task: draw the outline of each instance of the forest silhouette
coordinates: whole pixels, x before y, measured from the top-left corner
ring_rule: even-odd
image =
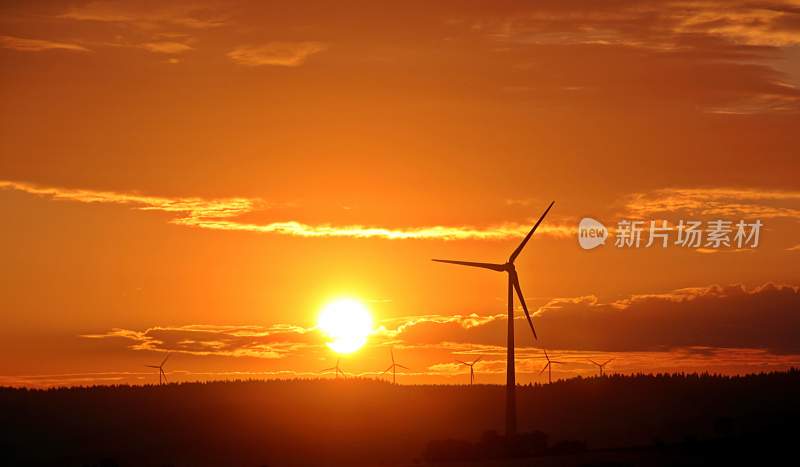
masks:
[[[118,466],[293,465],[399,465],[439,461],[470,462],[511,457],[580,455],[578,465],[593,465],[591,459],[646,457],[675,459],[673,455],[724,456],[729,464],[789,451],[797,434],[796,420],[800,412],[800,371],[795,370],[740,376],[699,374],[619,375],[574,379],[518,387],[520,434],[513,447],[499,435],[504,427],[504,386],[400,385],[365,379],[244,381],[169,384],[160,386],[100,386],[46,389],[0,388],[1,464],[6,465]],[[651,465],[637,462],[618,463],[597,465]]]

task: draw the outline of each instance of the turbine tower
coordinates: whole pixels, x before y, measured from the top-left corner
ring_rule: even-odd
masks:
[[[396,385],[396,368],[400,368],[404,369],[409,370],[408,368],[402,365],[395,362],[395,359],[393,353],[393,349],[390,349],[390,352],[392,364],[382,373],[382,375],[387,373],[387,372],[391,370],[392,372],[392,383]]]
[[[469,363],[460,360],[456,360],[460,363],[470,368],[470,385],[474,385],[474,366],[482,357],[478,356],[473,362]]]
[[[589,361],[593,364],[597,366],[599,370],[599,376],[603,376],[604,374],[604,369],[607,364],[614,360],[613,358],[608,360],[601,364],[594,361],[590,359]]]
[[[507,377],[506,400],[506,436],[512,436],[516,434],[516,393],[515,370],[514,337],[514,309],[513,298],[515,290],[519,299],[535,339],[538,339],[523,295],[514,263],[520,253],[554,204],[552,201],[539,219],[511,255],[506,263],[488,263],[448,260],[433,259],[433,261],[480,268],[507,273],[508,277],[508,283],[507,294],[508,298],[507,349]]]
[[[540,375],[546,370],[548,370],[548,384],[552,383],[552,364],[563,364],[564,362],[557,361],[553,360],[550,359],[545,348],[544,352],[546,360],[547,358],[547,362],[546,364],[539,373]]]
[[[159,385],[162,385],[162,376],[163,378],[163,382],[167,382],[168,383],[166,375],[163,368],[165,364],[171,355],[171,353],[168,353],[167,355],[161,363],[160,365],[145,365],[146,367],[151,368],[158,369],[159,371]]]
[[[345,373],[340,367],[340,359],[337,359],[336,365],[333,367],[322,370],[322,374],[323,373],[330,371],[335,370],[335,379],[339,380],[338,379],[340,375],[344,378],[346,378],[346,374]]]

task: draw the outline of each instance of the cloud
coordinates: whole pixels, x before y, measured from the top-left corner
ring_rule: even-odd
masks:
[[[474,21],[472,27],[502,41],[546,44],[577,44],[622,45],[630,47],[673,50],[688,46],[683,39],[699,36],[705,36],[733,43],[754,46],[788,46],[800,44],[800,31],[797,27],[799,13],[796,2],[775,0],[755,3],[747,1],[654,1],[624,0],[611,3],[597,3],[588,8],[565,8],[561,2],[539,2],[535,9],[514,9],[498,17]]]
[[[182,326],[152,327],[142,331],[116,328],[104,333],[86,334],[79,336],[88,339],[115,339],[127,341],[129,349],[180,353],[193,355],[208,356],[248,357],[268,359],[279,359],[302,348],[321,346],[325,342],[311,329],[286,325],[275,325],[268,327],[246,326],[186,325]]]
[[[693,109],[716,114],[800,113],[800,88],[787,84],[791,77],[781,71],[781,50],[800,45],[800,14],[795,1],[680,1],[628,0],[582,4],[580,8],[566,8],[562,2],[544,0],[528,8],[513,4],[497,6],[491,13],[471,16],[469,11],[451,20],[450,24],[468,24],[472,32],[494,42],[498,54],[521,57],[521,65],[537,72],[524,86],[531,90],[530,95],[544,98],[560,89],[579,87],[581,103],[592,97],[599,98],[652,101],[664,99],[676,103],[691,103]],[[602,66],[605,71],[602,75],[587,76],[588,66]],[[563,53],[575,57],[586,57],[585,62],[563,63]],[[667,81],[659,79],[666,73],[672,78]],[[693,78],[703,75],[702,82]]]
[[[127,205],[139,210],[172,213],[178,216],[168,221],[173,224],[205,229],[262,233],[314,238],[340,237],[345,238],[377,238],[395,240],[408,239],[461,240],[473,239],[486,240],[499,240],[523,237],[531,227],[529,223],[519,224],[509,223],[483,228],[464,226],[436,226],[397,228],[357,225],[308,224],[295,221],[288,221],[259,224],[241,222],[235,218],[269,206],[269,204],[259,199],[244,198],[206,199],[194,197],[167,198],[129,193],[38,186],[30,183],[11,181],[0,181],[0,189],[10,189],[63,201]],[[539,227],[537,234],[558,237],[568,237],[574,234],[574,227],[552,224]]]
[[[60,18],[79,21],[87,21],[113,23],[122,23],[134,26],[141,29],[148,30],[177,26],[189,29],[204,29],[217,28],[227,24],[228,20],[226,16],[220,15],[215,8],[196,3],[190,3],[174,2],[170,4],[155,5],[147,3],[137,2],[104,1],[102,2],[89,2],[82,5],[73,7],[58,16]]]
[[[480,316],[476,314],[469,315],[430,315],[405,317],[387,321],[382,331],[387,337],[400,344],[413,347],[418,346],[428,347],[432,345],[453,350],[452,345],[456,346],[459,351],[465,351],[474,350],[474,345],[483,346],[482,351],[490,350],[484,346],[498,346],[504,343],[502,336],[492,336],[486,335],[504,326],[506,322],[506,314],[501,314]],[[495,347],[494,351],[501,351],[501,347]]]
[[[696,2],[688,13],[677,13],[676,16],[681,19],[675,28],[675,32],[690,33],[702,33],[722,37],[737,43],[760,46],[790,46],[800,44],[800,31],[795,24],[800,16],[796,3],[777,1],[758,3],[742,1],[740,2]]]
[[[791,85],[782,83],[775,83],[775,86],[787,88],[787,95],[779,93],[768,93],[756,94],[746,97],[718,106],[712,107],[707,110],[711,113],[737,115],[750,115],[764,113],[791,112],[796,112],[799,100],[795,94],[797,91],[795,87]]]
[[[714,286],[680,289],[665,293],[636,295],[608,303],[600,303],[595,300],[584,300],[573,302],[552,301],[540,308],[535,317],[544,334],[551,330],[547,341],[558,347],[571,349],[638,350],[694,346],[762,348],[781,353],[800,352],[800,289],[796,286],[768,284],[750,289],[743,286]]]
[[[74,43],[57,42],[48,40],[32,39],[22,38],[10,36],[0,36],[0,46],[18,51],[31,52],[37,52],[49,50],[64,50],[76,52],[91,52],[91,50]]]
[[[540,339],[535,341],[521,316],[517,315],[516,341],[521,348],[544,346],[552,348],[586,351],[648,351],[697,346],[732,348],[760,348],[779,353],[800,353],[800,286],[766,284],[760,287],[724,286],[716,285],[681,289],[660,293],[633,295],[603,304],[593,295],[552,299],[534,313],[534,320]],[[410,346],[437,346],[446,343],[465,346],[478,345],[503,347],[506,336],[506,318],[502,314],[470,318],[471,326],[464,326],[462,317],[441,317],[411,318],[388,331],[394,340]]]
[[[194,49],[192,47],[184,43],[168,41],[161,41],[157,42],[150,42],[141,44],[140,47],[144,49],[155,53],[172,54],[180,54]]]
[[[625,197],[623,215],[628,218],[651,218],[656,215],[669,214],[680,214],[707,217],[744,217],[749,219],[782,218],[800,218],[800,192],[758,189],[718,188],[668,188],[640,193],[634,193]]]
[[[326,50],[329,46],[320,42],[271,42],[263,45],[253,46],[239,46],[228,53],[227,56],[237,64],[248,66],[261,66],[268,65],[277,66],[296,67],[302,65],[310,56]]]

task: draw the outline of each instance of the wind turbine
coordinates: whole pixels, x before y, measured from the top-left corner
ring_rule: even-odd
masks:
[[[521,303],[534,337],[538,339],[522,293],[514,262],[544,218],[555,203],[551,202],[539,219],[522,241],[512,253],[506,263],[487,263],[436,259],[432,261],[481,268],[499,272],[506,272],[508,276],[508,292],[507,371],[506,406],[506,436],[512,436],[516,434],[516,394],[515,371],[514,338],[514,311],[513,298],[515,290]]]
[[[474,365],[483,357],[479,356],[473,362],[469,363],[460,360],[456,360],[460,363],[470,368],[470,385],[473,385],[474,381]]]
[[[604,367],[609,363],[614,360],[613,358],[608,360],[601,364],[594,361],[590,359],[589,361],[598,367],[599,371],[599,375],[602,376],[604,375]]]
[[[161,363],[160,365],[145,365],[146,367],[158,369],[159,371],[159,385],[162,385],[162,378],[163,376],[163,381],[168,383],[167,379],[166,374],[163,369],[164,364],[165,364],[171,355],[171,353],[168,353],[167,355]]]
[[[562,364],[565,362],[555,361],[550,359],[545,348],[544,352],[547,362],[546,364],[539,373],[540,375],[546,370],[548,370],[548,384],[552,383],[552,364]]]
[[[408,368],[402,365],[395,362],[395,359],[393,353],[393,349],[390,349],[390,352],[392,364],[382,373],[382,375],[386,373],[390,370],[392,371],[392,383],[396,385],[396,368],[400,368],[404,369],[409,370]]]
[[[347,378],[345,373],[340,367],[340,359],[337,359],[336,365],[333,367],[322,370],[322,373],[327,372],[333,370],[335,370],[335,379],[338,379],[340,374],[343,378]]]

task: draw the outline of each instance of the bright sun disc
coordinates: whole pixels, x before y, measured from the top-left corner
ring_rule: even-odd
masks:
[[[351,299],[338,299],[327,304],[322,310],[318,319],[318,327],[330,341],[326,344],[335,352],[344,354],[356,351],[366,343],[368,335],[372,332],[372,318],[366,306],[357,300]]]

